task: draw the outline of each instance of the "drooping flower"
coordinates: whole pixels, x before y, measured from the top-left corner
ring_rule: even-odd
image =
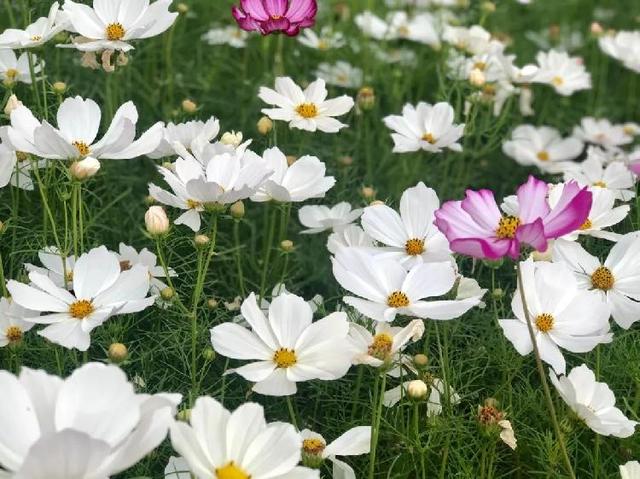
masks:
[[[349,456],[367,454],[370,452],[371,435],[371,426],[359,426],[350,429],[333,441],[328,444],[324,437],[320,434],[307,429],[302,430],[300,434],[303,440],[302,447],[302,463],[310,467],[319,468],[326,459],[333,463],[333,477],[344,479],[356,479],[355,471],[346,463],[338,459],[337,456]]]
[[[571,57],[568,53],[554,50],[548,52],[539,52],[536,58],[539,68],[537,73],[532,80],[535,83],[540,83],[547,84],[553,87],[558,94],[565,96],[569,96],[578,91],[592,88],[591,74],[586,70],[582,58],[576,57]]]
[[[326,100],[328,94],[324,80],[319,79],[311,83],[304,91],[289,77],[278,77],[275,81],[275,90],[265,87],[260,87],[259,96],[265,103],[277,107],[261,109],[263,113],[273,120],[280,120],[288,122],[290,127],[313,132],[317,130],[328,133],[335,133],[348,126],[333,118],[347,114],[354,106],[354,100],[350,97],[345,95],[332,99]]]
[[[246,365],[227,371],[239,374],[246,379],[255,383],[252,389],[257,393],[276,396],[293,395],[297,390],[296,382],[312,380],[335,380],[345,375],[351,365],[351,351],[347,340],[348,326],[346,313],[338,312],[312,323],[312,309],[301,297],[284,292],[270,303],[268,317],[262,312],[253,293],[242,304],[241,313],[251,327],[251,331],[237,324],[225,323],[211,329],[211,341],[216,352],[230,358],[254,361]]]
[[[302,34],[298,37],[298,41],[305,46],[322,51],[339,48],[343,47],[346,43],[344,36],[341,32],[334,32],[332,28],[328,26],[323,26],[319,34],[311,29],[307,29],[303,30]]]
[[[63,259],[56,246],[50,246],[44,248],[37,253],[42,267],[29,263],[25,263],[25,269],[29,272],[36,272],[45,275],[58,287],[63,287],[69,289],[73,289],[73,272],[76,259],[74,255],[67,256]]]
[[[353,224],[349,224],[349,225],[342,227],[330,234],[327,240],[327,248],[331,254],[337,254],[338,250],[344,247],[349,247],[374,248],[374,241],[360,226]]]
[[[327,84],[345,88],[356,89],[361,87],[363,83],[363,71],[359,68],[353,66],[347,62],[343,61],[339,61],[334,64],[324,62],[319,65],[315,73],[316,77],[323,79]]]
[[[488,398],[482,406],[478,406],[478,413],[477,417],[479,425],[488,433],[499,434],[499,438],[514,451],[517,446],[517,441],[510,421],[505,419],[506,415],[503,411],[499,410],[497,406],[497,401],[492,398]]]
[[[623,438],[629,437],[634,434],[635,428],[638,423],[627,418],[620,409],[615,407],[615,396],[607,384],[596,380],[595,374],[583,363],[581,366],[573,368],[567,376],[561,375],[556,376],[552,371],[549,372],[551,380],[560,395],[567,405],[585,422],[588,427],[598,434]]]
[[[301,231],[306,234],[314,234],[329,230],[336,232],[341,231],[362,215],[362,209],[352,209],[351,205],[347,202],[341,202],[331,207],[323,205],[309,205],[303,206],[298,212],[299,222],[308,229]]]
[[[640,73],[640,31],[624,31],[619,31],[612,35],[607,34],[599,38],[598,42],[600,47],[603,52],[623,63],[625,67],[637,73]]]
[[[484,189],[479,191],[467,190],[465,199],[461,201],[449,201],[435,212],[436,224],[450,242],[450,248],[455,252],[479,258],[498,259],[508,255],[514,259],[518,259],[522,244],[530,245],[539,251],[546,251],[548,240],[562,236],[578,229],[585,221],[591,208],[592,194],[585,188],[581,188],[574,182],[567,183],[558,202],[551,208],[547,200],[548,188],[546,183],[530,176],[527,182],[520,186],[517,191],[517,205],[515,209],[504,214],[499,209],[492,191]]]
[[[102,115],[100,108],[94,101],[77,96],[63,101],[57,112],[57,129],[46,121],[39,122],[27,107],[20,107],[11,112],[11,124],[6,131],[6,135],[12,146],[18,151],[29,153],[43,158],[75,160],[87,158],[102,159],[129,159],[145,155],[156,149],[162,138],[162,122],[157,123],[135,140],[138,111],[132,102],[125,103],[116,112],[111,123],[103,137],[96,141]]]
[[[264,35],[281,32],[289,36],[297,36],[301,29],[314,26],[318,8],[316,0],[240,0],[240,6],[232,6],[232,13],[240,28],[247,31],[257,31]]]
[[[491,33],[479,25],[474,25],[470,27],[456,26],[446,25],[443,32],[443,40],[458,49],[473,55],[484,54],[499,47],[503,46],[499,41],[492,37]]]
[[[29,63],[29,54],[24,52],[18,58],[12,49],[0,49],[0,78],[5,86],[13,87],[18,81],[29,85],[39,77],[32,78],[32,75]],[[42,71],[44,67],[44,62],[37,59],[34,55],[32,58],[34,75],[39,75]]]
[[[134,465],[163,441],[181,398],[180,394],[135,394],[133,386],[119,367],[97,363],[88,363],[76,370],[66,379],[24,367],[17,377],[6,371],[0,371],[0,387],[3,392],[3,400],[0,406],[0,427],[4,433],[0,437],[0,467],[17,479],[46,479],[52,477],[71,479],[100,479],[116,475]]]
[[[534,262],[530,259],[520,263],[522,282],[514,293],[511,305],[516,319],[504,319],[498,321],[505,335],[522,356],[532,353],[533,346],[530,336],[525,315],[528,314],[535,335],[535,339],[541,359],[552,366],[557,373],[565,373],[566,363],[561,348],[575,353],[591,351],[599,344],[612,342],[612,335],[609,331],[609,307],[593,295],[579,287],[576,279],[569,267],[561,263]],[[524,289],[527,309],[524,308],[520,288]]]
[[[25,332],[29,331],[35,324],[23,320],[24,317],[32,316],[38,314],[32,311],[27,310],[16,303],[10,298],[1,297],[0,300],[0,347],[11,345],[19,344],[23,338]]]
[[[152,294],[157,295],[168,286],[159,278],[167,278],[163,267],[157,264],[157,258],[155,254],[144,248],[139,252],[133,247],[120,243],[118,257],[122,271],[126,271],[137,265],[140,265],[146,268],[150,279],[150,290]],[[168,267],[168,272],[171,277],[177,276],[177,273],[172,269]]]
[[[440,40],[435,25],[435,18],[429,13],[420,13],[411,17],[407,12],[401,10],[390,12],[384,20],[370,11],[367,10],[355,16],[355,23],[362,31],[366,35],[379,40],[407,40],[428,45],[434,48],[439,48],[440,44]]]
[[[21,152],[16,152],[10,145],[8,141],[0,143],[0,188],[10,184],[15,187],[30,191],[34,189],[33,182],[30,173],[34,167],[38,168],[44,166],[45,160],[31,162],[28,154]],[[0,127],[0,140],[5,135],[7,127]]]
[[[564,263],[576,275],[578,287],[585,290],[609,307],[613,318],[619,326],[629,330],[633,323],[640,319],[640,279],[638,273],[640,266],[640,237],[635,233],[631,233],[622,237],[611,249],[606,259],[602,262],[596,257],[590,254],[577,242],[559,241],[554,244],[553,253],[553,261]]]
[[[81,36],[76,38],[72,46],[78,50],[87,52],[116,51],[128,52],[134,48],[130,42],[159,35],[171,27],[177,18],[178,13],[169,11],[172,0],[158,0],[151,3],[147,0],[112,0],[108,2],[93,0],[93,7],[69,0],[65,0],[63,8],[73,31],[77,32]]]
[[[67,348],[74,348],[85,351],[90,347],[90,332],[114,315],[138,312],[153,304],[155,296],[147,297],[149,289],[149,276],[147,268],[141,265],[137,265],[126,271],[122,271],[117,255],[101,246],[81,255],[75,263],[72,276],[73,286],[73,294],[57,285],[46,275],[33,271],[29,275],[32,284],[28,285],[12,280],[8,282],[7,287],[16,303],[25,308],[46,314],[39,316],[34,315],[23,319],[29,322],[49,325],[37,333],[53,342]]]
[[[504,153],[512,158],[518,163],[525,166],[535,165],[543,172],[556,173],[565,171],[570,164],[569,162],[579,156],[584,148],[583,142],[574,137],[562,138],[559,132],[554,128],[545,126],[537,127],[530,125],[520,125],[511,133],[511,139],[504,142],[502,149]]]
[[[315,156],[304,156],[289,165],[286,156],[277,146],[263,152],[263,159],[266,167],[274,172],[251,197],[252,201],[261,202],[273,200],[280,202],[301,202],[313,198],[323,198],[327,191],[335,185],[335,177],[326,175],[326,165]]]
[[[147,154],[150,158],[159,158],[178,155],[173,145],[177,143],[185,149],[192,151],[204,148],[207,145],[217,136],[220,130],[218,118],[212,117],[205,122],[201,121],[190,121],[183,123],[175,124],[170,122],[164,128],[162,140],[155,150]]]
[[[334,277],[343,288],[357,296],[344,296],[343,301],[356,309],[362,314],[377,321],[392,322],[398,314],[413,317],[446,320],[457,318],[480,303],[480,296],[459,300],[434,300],[426,299],[445,295],[451,291],[456,281],[456,274],[450,262],[440,263],[423,263],[413,266],[408,272],[402,264],[396,261],[379,257],[359,248],[341,248],[332,260]]]
[[[379,204],[366,207],[361,220],[362,226],[366,233],[383,245],[378,251],[382,257],[397,260],[407,267],[424,262],[442,262],[451,260],[451,253],[447,239],[437,228],[434,224],[434,213],[440,206],[439,198],[433,189],[426,187],[424,183],[420,182],[415,187],[409,188],[403,192],[400,203],[399,213],[384,204]]]
[[[422,338],[425,329],[424,322],[420,319],[410,321],[405,327],[393,327],[385,322],[376,322],[374,335],[365,327],[356,323],[350,323],[349,339],[353,346],[355,353],[352,361],[354,365],[364,364],[375,367],[389,366],[399,361],[401,353],[410,342],[415,342]]]
[[[13,49],[33,48],[41,46],[66,28],[68,24],[65,14],[59,10],[59,2],[54,2],[51,6],[47,17],[41,17],[29,25],[24,29],[16,29],[10,28],[3,31],[0,35],[0,49],[8,48]]]
[[[455,112],[449,103],[442,102],[432,105],[421,101],[415,106],[408,104],[404,106],[402,115],[392,115],[384,118],[385,125],[395,133],[390,134],[394,141],[394,152],[403,153],[421,150],[437,153],[446,148],[459,152],[463,147],[457,142],[462,136],[465,124],[454,125]]]

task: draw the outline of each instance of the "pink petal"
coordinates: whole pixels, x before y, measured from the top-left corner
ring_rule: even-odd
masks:
[[[288,19],[283,17],[276,19],[270,19],[267,21],[261,23],[261,30],[263,34],[267,34],[273,32],[284,31],[290,28],[290,23]]]
[[[481,227],[466,211],[462,209],[462,201],[448,201],[442,205],[442,207],[435,212],[435,224],[442,233],[446,236],[449,241],[460,238],[483,238],[493,236],[493,230],[488,230]]]
[[[478,225],[487,230],[493,232],[498,226],[502,216],[495,199],[494,194],[491,190],[483,189],[477,191],[467,190],[465,199],[461,201],[461,206],[473,219]]]
[[[254,18],[255,20],[264,21],[268,20],[270,16],[264,7],[262,0],[241,0],[241,7],[247,15]]]
[[[288,2],[287,0],[262,0],[267,14],[273,18],[276,17],[280,17],[284,16],[287,10],[287,6]]]
[[[313,25],[315,21],[315,17],[317,13],[317,0],[291,0],[289,7],[286,13],[286,17],[289,19],[291,23],[299,23],[301,27],[307,27]]]
[[[546,251],[548,244],[542,219],[538,218],[532,223],[522,225],[517,229],[516,238],[520,243],[524,243],[531,246],[537,250],[542,252]]]
[[[638,161],[631,163],[629,166],[630,171],[637,175],[640,175],[640,161]]]
[[[576,182],[572,181],[565,184],[563,190],[562,194],[557,204],[543,220],[544,225],[545,235],[549,239],[554,239],[577,230],[587,220],[592,204],[592,193],[585,188],[580,188]]]
[[[548,187],[546,183],[530,175],[526,183],[522,184],[517,190],[517,194],[519,206],[519,217],[522,223],[531,223],[539,218],[543,218],[549,214],[550,209],[547,201]]]
[[[502,258],[508,254],[512,257],[515,250],[517,259],[519,252],[519,246],[516,240],[491,238],[484,239],[480,238],[465,238],[453,240],[450,244],[451,250],[457,253],[481,259],[485,259],[496,260]]]

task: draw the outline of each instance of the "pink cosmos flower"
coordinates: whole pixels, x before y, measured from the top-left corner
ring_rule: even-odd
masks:
[[[635,175],[640,176],[640,160],[639,160],[629,164],[629,167],[630,171],[634,173]]]
[[[283,32],[289,36],[296,36],[302,28],[314,26],[317,9],[317,0],[240,0],[240,6],[232,6],[232,13],[241,29],[248,31],[258,31],[264,35],[276,32]]]
[[[560,237],[581,227],[588,218],[592,202],[592,194],[586,187],[582,188],[575,182],[567,182],[559,202],[551,209],[547,201],[548,189],[547,183],[530,176],[527,182],[520,186],[517,191],[517,201],[509,201],[509,214],[503,214],[497,204],[493,192],[485,189],[477,191],[467,190],[465,199],[461,201],[448,201],[435,214],[435,224],[448,239],[452,251],[481,259],[499,259],[507,255],[514,259],[519,257],[522,243],[528,245],[539,251],[545,251],[548,246],[548,240]]]

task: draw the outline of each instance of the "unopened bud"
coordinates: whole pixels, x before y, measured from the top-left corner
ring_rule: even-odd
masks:
[[[160,294],[162,299],[166,301],[172,300],[175,295],[175,290],[170,287],[166,287],[161,290]]]
[[[492,292],[492,296],[493,298],[498,300],[503,298],[504,296],[504,291],[500,288],[495,288]]]
[[[240,219],[244,217],[245,215],[245,207],[243,202],[241,201],[237,201],[230,206],[230,212],[231,216],[235,219]]]
[[[209,236],[203,234],[199,234],[194,237],[194,242],[196,246],[197,247],[201,247],[205,246],[209,244],[210,240]]]
[[[376,194],[376,190],[372,187],[368,186],[365,186],[361,188],[360,192],[363,198],[367,199],[368,200],[372,200],[375,198]]]
[[[156,202],[155,198],[153,196],[149,195],[147,195],[146,197],[145,195],[144,203],[146,206],[150,206],[155,204]]]
[[[189,7],[187,4],[183,3],[179,3],[176,5],[176,9],[179,13],[184,14],[188,12],[189,11]]]
[[[150,206],[145,215],[145,225],[148,232],[154,236],[164,235],[169,231],[170,223],[165,211],[161,206]]]
[[[187,422],[190,420],[191,414],[191,408],[187,408],[182,410],[178,411],[177,415],[177,419],[181,421]]]
[[[13,111],[17,108],[23,106],[23,103],[19,100],[18,99],[15,94],[12,94],[9,98],[6,104],[4,109],[4,113],[8,116],[10,116],[12,111]]]
[[[266,135],[273,130],[273,122],[269,117],[265,116],[262,116],[257,123],[257,128],[259,133],[263,135]]]
[[[84,159],[79,161],[75,161],[70,165],[69,170],[70,173],[73,178],[80,181],[87,179],[94,176],[99,170],[101,166],[99,161],[97,159],[90,157]]]
[[[385,205],[385,203],[383,201],[379,200],[375,200],[371,202],[370,201],[369,206],[376,206]]]
[[[61,95],[65,93],[67,89],[67,87],[66,83],[61,81],[57,81],[52,84],[52,88],[53,92],[59,95]]]
[[[421,380],[411,380],[407,386],[407,393],[410,399],[418,401],[423,400],[427,398],[429,388],[425,382]]]
[[[483,71],[479,69],[475,68],[473,68],[470,73],[469,76],[469,81],[472,85],[477,86],[481,86],[485,84],[486,82],[486,77]]]
[[[217,308],[219,304],[217,300],[215,298],[211,298],[207,300],[207,307],[212,310],[216,309]]]
[[[495,12],[496,8],[496,6],[493,2],[487,1],[485,2],[483,2],[481,6],[482,10],[488,13],[492,13]]]
[[[128,356],[128,351],[127,346],[121,343],[113,343],[109,346],[108,353],[108,357],[110,361],[116,364],[122,363]]]
[[[427,366],[429,361],[428,362],[428,357],[424,354],[416,354],[413,358],[413,363],[419,368],[423,368]]]
[[[357,94],[356,99],[357,104],[361,110],[371,110],[375,106],[375,102],[376,98],[374,89],[370,87],[365,86],[360,89]]]
[[[342,156],[338,158],[338,162],[343,166],[351,166],[353,163],[353,157],[349,156]]]
[[[209,362],[214,360],[216,356],[216,354],[212,347],[208,347],[206,348],[205,348],[202,354],[204,359]]]
[[[293,251],[294,247],[294,245],[293,241],[289,240],[283,240],[280,244],[281,249],[286,253]]]
[[[198,108],[197,104],[193,101],[189,99],[184,99],[186,100],[183,100],[181,105],[182,109],[185,113],[192,114],[196,112]]]
[[[592,22],[590,27],[590,31],[592,35],[597,37],[601,36],[604,32],[604,30],[600,23],[596,22]]]
[[[221,136],[220,142],[225,145],[235,147],[239,146],[242,142],[243,136],[242,132],[230,131],[232,132],[226,132]]]

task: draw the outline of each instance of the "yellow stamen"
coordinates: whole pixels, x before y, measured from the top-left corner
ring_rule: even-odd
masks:
[[[593,288],[602,290],[603,291],[607,291],[613,288],[615,281],[615,279],[610,269],[604,266],[600,266],[592,273],[591,277],[591,281]]]
[[[486,69],[486,65],[487,66],[485,62],[480,61],[475,63],[474,62],[473,68],[478,70],[483,71]]]
[[[559,87],[563,85],[564,84],[564,80],[563,78],[559,76],[556,76],[552,78],[551,82],[554,86]]]
[[[23,333],[20,327],[16,326],[9,326],[5,332],[5,335],[9,343],[14,343],[18,342],[22,339]]]
[[[425,141],[431,144],[435,144],[436,142],[436,140],[434,136],[430,133],[426,133],[421,136],[422,141]]]
[[[422,254],[425,250],[424,245],[424,240],[416,238],[407,240],[405,246],[405,250],[408,255],[415,256]]]
[[[400,291],[394,291],[388,296],[387,301],[387,305],[393,308],[400,308],[409,306],[410,302],[406,294]]]
[[[606,188],[607,186],[607,184],[603,181],[596,181],[598,182],[594,182],[593,186],[595,187]]]
[[[42,40],[42,36],[38,35],[35,35],[31,37],[30,40],[34,42],[38,42]]]
[[[520,219],[516,217],[512,216],[504,216],[500,221],[498,226],[496,230],[496,236],[501,239],[511,239],[515,237],[517,230],[520,225]]]
[[[75,141],[71,143],[77,150],[79,154],[83,157],[87,156],[90,152],[90,149],[88,145],[83,141]]]
[[[373,357],[378,359],[383,360],[387,359],[391,352],[393,344],[393,340],[392,336],[386,333],[380,333],[374,336],[373,341],[369,346],[367,351],[369,355]]]
[[[216,479],[251,479],[251,476],[235,465],[233,461],[232,461],[222,467],[215,469]]]
[[[281,348],[276,351],[274,355],[273,360],[276,364],[278,368],[288,368],[296,364],[297,358],[294,350],[283,348]]]
[[[190,199],[188,199],[187,198],[186,203],[189,209],[196,209],[202,206],[202,203],[196,200]]]
[[[540,151],[537,155],[537,157],[539,160],[544,162],[549,161],[550,157],[549,153],[546,151]]]
[[[578,229],[583,231],[586,230],[591,229],[593,225],[591,220],[587,218],[583,224]]]
[[[542,314],[538,315],[535,321],[536,326],[538,330],[545,333],[549,331],[553,328],[554,324],[554,317],[546,312]]]
[[[113,41],[117,41],[121,40],[125,35],[125,31],[123,25],[120,23],[110,23],[106,28],[106,36],[108,40]]]
[[[13,68],[9,68],[5,73],[7,80],[12,81],[14,81],[17,77],[19,75],[19,71],[18,70]]]
[[[75,318],[80,320],[85,318],[91,314],[95,310],[90,300],[79,300],[69,305],[69,312],[71,316]]]
[[[303,445],[302,447],[304,452],[311,455],[321,455],[327,445],[321,439],[313,438],[311,439],[307,439],[303,440]]]
[[[314,118],[318,116],[318,110],[317,106],[313,103],[304,103],[296,106],[296,112],[305,119]]]

